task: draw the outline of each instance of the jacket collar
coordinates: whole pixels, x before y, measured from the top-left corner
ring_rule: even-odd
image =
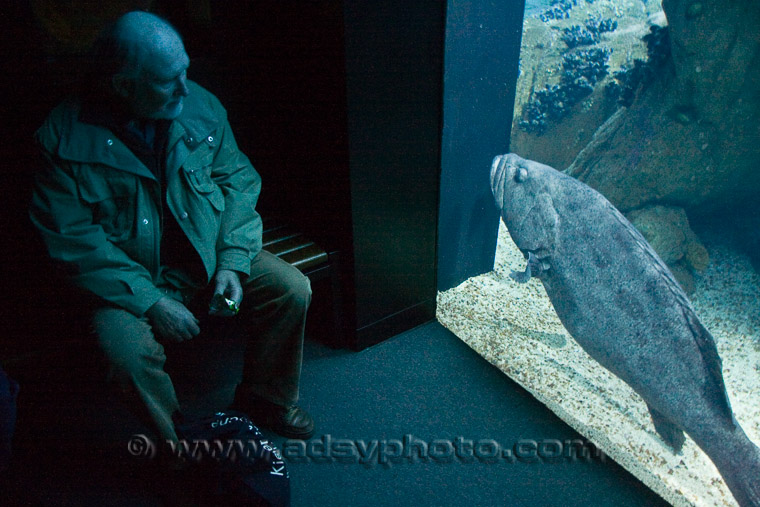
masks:
[[[63,122],[56,154],[63,159],[82,163],[101,164],[149,178],[155,178],[150,170],[108,128],[79,121],[81,105],[75,102],[68,102],[62,105]],[[183,110],[179,117],[173,121],[169,129],[168,152],[172,152],[179,141],[184,138],[184,142],[178,145],[186,155],[218,127],[220,120],[211,107],[203,100],[204,92],[196,83],[188,82],[190,93],[185,99]]]
[[[189,94],[186,98],[182,113],[171,125],[169,131],[168,148],[169,152],[181,138],[189,148],[193,149],[218,127],[220,120],[218,116],[207,102],[203,100],[209,94],[193,81],[188,81]]]

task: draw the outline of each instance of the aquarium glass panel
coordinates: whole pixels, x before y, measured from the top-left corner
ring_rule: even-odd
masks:
[[[760,181],[760,61],[760,5],[756,1],[608,0],[527,0],[508,156],[495,159],[490,172],[495,204],[501,213],[494,269],[438,294],[438,318],[444,325],[671,504],[732,505],[732,497],[742,505],[756,505],[760,496],[756,479],[760,474],[760,215],[757,210]]]

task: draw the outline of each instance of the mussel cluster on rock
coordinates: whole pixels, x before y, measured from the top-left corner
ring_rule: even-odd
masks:
[[[612,49],[595,47],[563,55],[561,79],[559,85],[546,85],[544,89],[536,91],[526,107],[524,118],[519,124],[524,130],[541,135],[548,127],[548,120],[556,120],[565,116],[572,107],[592,93],[597,82],[607,75],[608,67],[607,62]]]
[[[569,11],[578,4],[578,0],[554,0],[549,8],[538,16],[544,22],[552,20],[569,18]]]
[[[632,66],[624,67],[619,71],[613,74],[613,79],[607,84],[605,91],[609,97],[616,99],[619,105],[628,107],[632,104],[636,90],[642,85],[645,85],[652,80],[667,60],[670,53],[670,43],[668,27],[661,27],[657,25],[652,25],[648,34],[641,39],[647,44],[647,60],[635,59]]]
[[[601,19],[595,16],[591,16],[583,26],[579,25],[574,25],[564,28],[561,38],[568,48],[574,48],[579,46],[594,45],[600,41],[602,33],[614,31],[618,25],[617,21],[610,19]]]

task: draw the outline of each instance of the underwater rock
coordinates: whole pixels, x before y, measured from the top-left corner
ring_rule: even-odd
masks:
[[[688,296],[695,291],[695,282],[692,270],[700,271],[706,268],[709,261],[709,255],[695,233],[691,230],[685,210],[679,207],[656,205],[629,212],[626,216],[668,266],[672,273]]]
[[[633,211],[625,216],[638,230],[666,264],[670,265],[675,263],[685,256],[687,243],[684,230],[689,227],[685,211],[681,208],[657,205]]]
[[[537,16],[542,21],[546,22],[552,20],[563,19],[569,17],[569,12],[578,4],[578,0],[553,0],[549,8]]]
[[[595,16],[591,16],[583,26],[579,25],[574,25],[564,28],[561,38],[569,48],[586,45],[594,45],[600,41],[602,33],[614,31],[618,25],[617,21],[610,19],[601,19]]]
[[[578,46],[592,45],[598,42],[598,40],[596,36],[585,28],[578,25],[574,25],[571,27],[563,29],[562,39],[569,48],[574,48]]]
[[[491,187],[502,218],[514,242],[528,260],[526,271],[515,278],[527,281],[532,276],[539,278],[561,322],[573,338],[589,355],[635,390],[647,404],[657,433],[677,453],[683,444],[685,431],[713,462],[738,503],[743,506],[760,506],[760,450],[746,435],[734,417],[724,385],[721,362],[713,337],[698,319],[688,299],[666,266],[640,233],[600,194],[581,182],[548,166],[510,154],[496,157],[491,168]]]
[[[760,172],[756,169],[760,154],[760,97],[757,93],[757,85],[760,81],[760,41],[757,36],[757,28],[760,24],[760,4],[754,0],[737,0],[729,3],[713,0],[700,1],[701,14],[695,18],[691,0],[663,0],[663,8],[667,17],[671,51],[669,60],[663,64],[648,87],[640,86],[628,108],[608,119],[567,169],[568,173],[601,192],[619,209],[627,211],[653,203],[677,203],[689,212],[732,212],[738,216],[754,208],[753,202],[760,188]]]
[[[647,44],[647,60],[634,59],[633,65],[624,67],[613,74],[613,79],[606,86],[605,90],[608,97],[613,98],[622,106],[629,107],[632,103],[636,93],[640,88],[648,85],[654,78],[658,72],[662,72],[664,64],[668,61],[670,53],[670,44],[667,27],[661,27],[657,25],[652,25],[648,34],[641,39]]]
[[[607,74],[607,61],[612,50],[605,48],[591,48],[564,55],[562,61],[562,71],[560,84],[552,86],[546,85],[544,89],[536,91],[525,110],[525,118],[519,124],[522,129],[541,135],[547,130],[549,120],[558,120],[565,116],[571,108],[594,91],[595,84]]]
[[[691,228],[684,208],[672,206],[652,205],[630,212],[626,216],[645,238],[666,264],[671,267],[681,260],[685,260],[690,268],[700,271],[706,268],[709,261],[709,254]]]
[[[610,74],[620,71],[624,65],[633,66],[634,59],[647,60],[647,45],[641,39],[649,33],[651,23],[665,23],[659,0],[652,0],[645,4],[638,0],[621,0],[613,2],[606,0],[592,3],[587,1],[579,2],[569,13],[569,18],[542,22],[535,16],[527,16],[524,21],[520,61],[521,73],[517,83],[512,133],[510,145],[514,151],[557,167],[568,167],[579,151],[590,141],[593,132],[617,109],[617,93],[608,99],[605,95],[606,84],[612,80]],[[557,117],[542,117],[527,109],[538,92],[562,85],[564,56],[575,51],[590,48],[614,49],[606,62],[608,76],[598,79],[592,92],[570,106],[562,102],[562,115]],[[596,31],[600,33],[598,42],[590,46],[578,46],[570,50],[562,38],[565,29],[571,30],[574,25],[588,32]],[[526,129],[533,119],[537,121],[532,128]]]
[[[681,262],[668,266],[672,274],[683,290],[686,295],[689,296],[693,295],[696,289],[696,283],[692,272]]]

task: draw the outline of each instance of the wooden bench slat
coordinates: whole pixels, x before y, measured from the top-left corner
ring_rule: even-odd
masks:
[[[262,240],[263,248],[302,271],[328,264],[329,260],[328,254],[318,245],[290,227],[272,219],[265,219]]]
[[[286,227],[265,231],[262,236],[262,245],[268,245],[287,239],[300,235],[300,233]]]
[[[302,237],[298,238],[294,238],[291,240],[279,242],[272,246],[267,248],[268,251],[280,257],[290,254],[299,250],[305,249],[316,244]]]
[[[311,245],[283,255],[279,257],[301,270],[304,270],[317,265],[328,262],[328,254],[316,245]]]

